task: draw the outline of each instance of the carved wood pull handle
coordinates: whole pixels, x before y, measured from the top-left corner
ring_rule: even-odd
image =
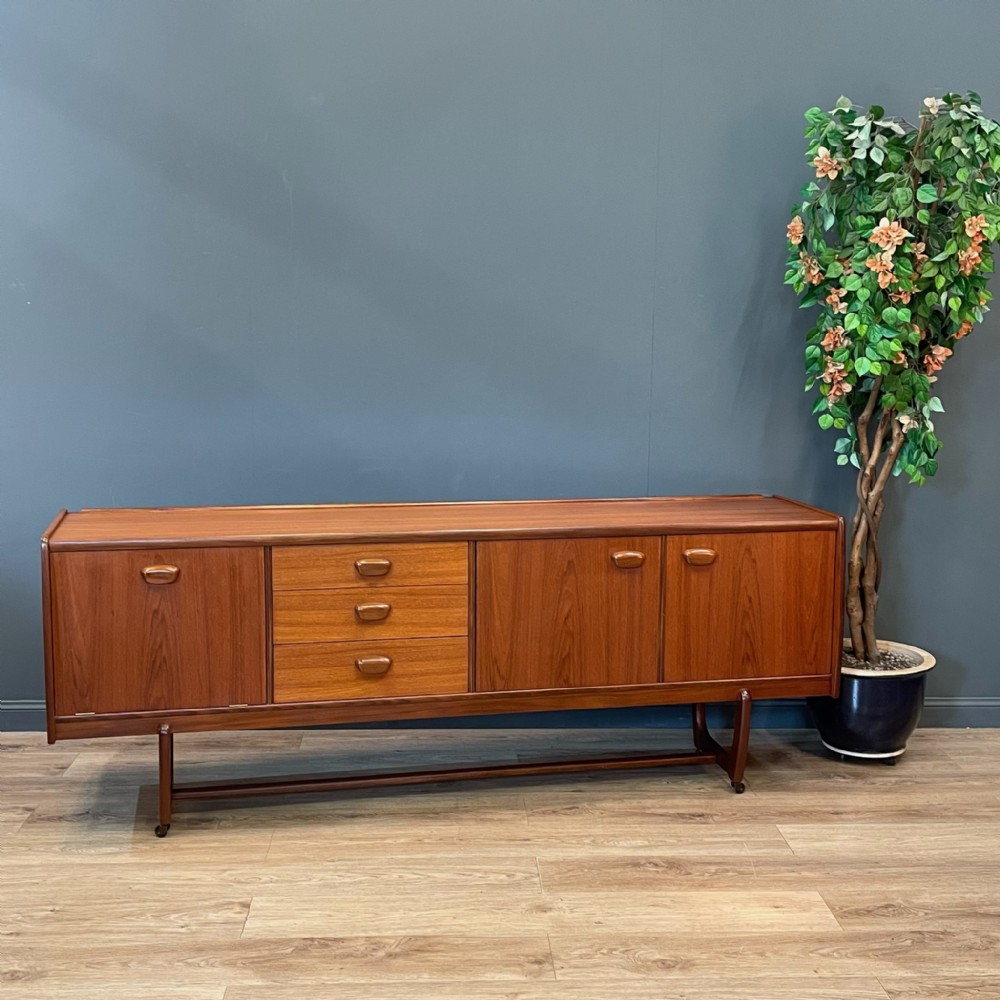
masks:
[[[717,558],[717,554],[716,550],[708,548],[702,549],[688,549],[683,551],[684,559],[691,565],[695,565],[700,566],[712,564]]]
[[[357,618],[361,621],[379,621],[387,618],[391,610],[391,605],[387,603],[371,603],[369,604],[361,604],[355,606],[355,611]]]
[[[361,674],[372,676],[382,675],[388,672],[392,664],[392,658],[385,656],[372,656],[370,657],[358,658],[355,662],[356,668]]]
[[[142,568],[142,575],[145,581],[150,584],[169,584],[174,582],[177,578],[179,574],[179,567],[172,565],[153,565]]]
[[[642,566],[645,560],[645,554],[639,551],[625,550],[612,553],[611,558],[615,565],[620,568],[634,568]]]
[[[357,573],[363,577],[378,577],[387,575],[391,569],[392,565],[391,560],[383,558],[377,558],[373,559],[360,559],[355,561],[354,565]]]

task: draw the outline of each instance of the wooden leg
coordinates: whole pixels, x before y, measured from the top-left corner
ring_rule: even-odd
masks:
[[[729,756],[729,765],[727,771],[731,779],[732,786],[737,793],[745,792],[745,786],[743,779],[748,753],[751,707],[751,697],[748,691],[742,689],[737,705],[732,744]]]
[[[728,748],[721,746],[708,731],[705,704],[693,704],[692,709],[692,728],[695,747],[700,751],[714,754],[716,763],[725,770],[730,779],[734,790],[738,795],[746,791],[743,779],[748,752],[750,724],[751,697],[748,691],[742,689],[737,702],[732,746]]]
[[[706,749],[711,752],[715,750],[713,747],[706,745],[706,738],[711,739],[708,732],[706,718],[706,708],[704,703],[692,704],[692,719],[693,741],[697,749]]]
[[[172,805],[174,782],[174,756],[173,733],[168,725],[164,725],[159,728],[159,739],[158,743],[159,757],[159,823],[155,829],[156,836],[161,838],[166,836],[170,828],[172,816]]]

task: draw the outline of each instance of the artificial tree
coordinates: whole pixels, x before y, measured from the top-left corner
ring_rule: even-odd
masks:
[[[800,294],[802,307],[819,306],[819,319],[806,335],[806,391],[819,387],[814,411],[822,428],[840,431],[834,446],[838,464],[856,466],[857,507],[852,522],[847,571],[846,608],[853,654],[866,665],[879,666],[876,623],[881,567],[878,539],[889,476],[903,473],[918,486],[936,473],[939,444],[931,416],[944,408],[931,388],[956,345],[982,321],[991,297],[986,286],[993,269],[993,245],[1000,232],[1000,124],[982,115],[980,96],[972,92],[925,98],[917,125],[886,115],[882,107],[859,108],[842,96],[831,112],[812,107],[806,113],[807,157],[817,175],[805,188],[787,230],[789,257],[785,281]]]

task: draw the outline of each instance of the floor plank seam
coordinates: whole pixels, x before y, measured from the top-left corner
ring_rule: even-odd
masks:
[[[836,912],[827,900],[826,895],[821,891],[817,891],[817,893],[830,914],[836,922],[841,933],[846,933],[848,930],[840,920],[838,917]]]
[[[794,848],[788,840],[783,831],[780,825],[775,824],[775,828],[793,856],[798,856]]]
[[[880,976],[876,975],[873,977],[877,983],[879,987],[885,995],[887,1000],[891,1000],[891,995],[886,989],[882,981]]]
[[[548,950],[550,968],[552,975],[552,981],[556,983],[560,981],[557,973],[554,952],[552,947],[550,934],[546,931],[546,939]]]

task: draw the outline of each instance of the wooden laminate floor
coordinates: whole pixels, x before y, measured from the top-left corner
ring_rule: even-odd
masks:
[[[1000,730],[920,730],[899,767],[842,763],[826,755],[811,732],[753,732],[746,795],[734,796],[722,771],[707,767],[518,779],[289,798],[179,804],[169,837],[155,839],[155,742],[148,738],[46,744],[40,734],[0,734],[0,998],[188,1000],[502,1000],[951,1000],[1000,996]],[[237,733],[177,736],[178,781],[362,767],[383,768],[681,747],[686,734],[659,730],[395,731]]]

